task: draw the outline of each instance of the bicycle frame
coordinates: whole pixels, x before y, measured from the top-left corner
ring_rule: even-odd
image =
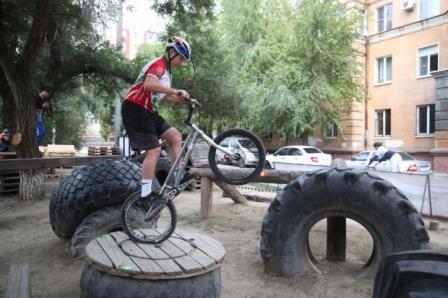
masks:
[[[174,177],[174,185],[172,185],[173,189],[165,195],[169,195],[171,199],[186,187],[187,185],[183,187],[180,183],[182,176],[190,158],[196,142],[199,136],[207,143],[212,146],[228,155],[233,155],[233,153],[225,148],[217,144],[209,137],[199,128],[193,123],[191,123],[191,120],[194,108],[193,104],[189,102],[189,113],[187,118],[184,122],[190,127],[190,131],[181,149],[180,153],[177,157],[168,174],[163,185],[160,189],[158,193],[163,195],[165,190],[168,185],[169,181]]]

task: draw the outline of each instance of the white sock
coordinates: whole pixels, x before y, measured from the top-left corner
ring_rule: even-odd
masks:
[[[141,197],[144,197],[150,194],[152,189],[152,179],[142,179],[141,182]]]

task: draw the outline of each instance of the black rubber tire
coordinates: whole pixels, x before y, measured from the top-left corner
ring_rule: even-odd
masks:
[[[266,152],[263,144],[259,138],[253,133],[249,131],[244,129],[234,128],[225,131],[216,137],[214,141],[218,144],[223,140],[228,137],[235,136],[243,136],[249,139],[256,145],[258,152],[259,156],[258,163],[255,167],[254,171],[249,175],[245,177],[237,178],[229,177],[224,175],[220,170],[216,162],[216,148],[210,145],[209,156],[208,154],[209,164],[211,169],[216,178],[226,183],[233,185],[243,185],[248,183],[252,181],[259,176],[265,165]]]
[[[172,166],[172,164],[169,158],[167,157],[160,157],[156,166],[155,175],[155,176],[161,185],[163,185],[167,177]]]
[[[171,236],[175,229],[177,224],[177,214],[176,209],[174,203],[170,200],[161,212],[164,212],[165,208],[169,212],[170,218],[170,225],[167,230],[159,237],[154,239],[145,239],[137,236],[130,230],[126,221],[126,212],[130,205],[134,205],[136,200],[140,199],[140,192],[136,192],[127,199],[122,206],[121,211],[121,223],[123,230],[128,236],[132,240],[136,242],[150,244],[155,244],[160,243],[166,240]]]
[[[55,234],[59,237],[68,239],[71,238],[76,228],[83,219],[91,213],[108,206],[120,205],[125,201],[128,196],[140,188],[141,166],[142,165],[125,160],[115,161],[109,160],[107,161],[90,164],[83,168],[74,170],[71,175],[61,178],[58,184],[53,191],[50,201],[49,212],[51,226]]]
[[[106,274],[97,270],[90,265],[86,265],[83,270],[80,283],[81,285],[81,298],[91,297],[100,298],[152,298],[150,297],[159,298],[182,298],[186,297],[209,298],[219,297],[221,290],[221,275],[220,268],[211,271],[201,275],[185,278],[166,280],[147,280],[127,278]]]
[[[263,220],[260,248],[266,271],[278,275],[286,277],[298,277],[311,270],[318,271],[313,263],[313,258],[309,250],[309,232],[315,223],[324,218],[335,216],[350,218],[363,225],[371,235],[374,242],[374,248],[371,258],[357,274],[361,276],[371,275],[375,273],[382,258],[389,253],[410,250],[428,249],[429,237],[422,220],[414,207],[402,192],[388,182],[373,174],[345,169],[335,168],[322,170],[304,175],[290,182],[276,197],[271,204]]]
[[[78,258],[85,256],[85,248],[90,241],[104,234],[115,231],[122,230],[121,221],[121,205],[116,205],[114,206],[105,207],[92,213],[85,217],[77,227],[71,239],[71,252],[73,257]]]
[[[376,276],[373,297],[376,298],[399,297],[426,297],[437,298],[448,297],[448,254],[434,251],[407,251],[386,256],[383,260]]]

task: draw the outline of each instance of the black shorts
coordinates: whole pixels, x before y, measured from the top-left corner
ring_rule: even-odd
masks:
[[[128,136],[131,149],[136,150],[147,150],[159,147],[159,137],[167,130],[172,127],[156,112],[150,112],[140,106],[126,100],[125,100],[122,106],[122,110],[121,110],[123,122]]]

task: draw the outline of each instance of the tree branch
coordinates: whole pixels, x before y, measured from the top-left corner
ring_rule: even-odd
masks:
[[[27,70],[31,68],[38,56],[41,47],[44,41],[45,35],[47,29],[48,23],[50,0],[36,0],[36,7],[34,12],[33,19],[27,40],[21,61],[24,70]]]
[[[60,78],[58,79],[57,84],[58,85],[62,83],[67,80],[71,79],[80,75],[88,75],[95,74],[110,77],[114,77],[119,78],[130,84],[134,83],[134,78],[130,74],[125,71],[108,67],[104,67],[99,65],[81,65],[77,68],[71,68],[70,70],[61,72],[62,74]]]

